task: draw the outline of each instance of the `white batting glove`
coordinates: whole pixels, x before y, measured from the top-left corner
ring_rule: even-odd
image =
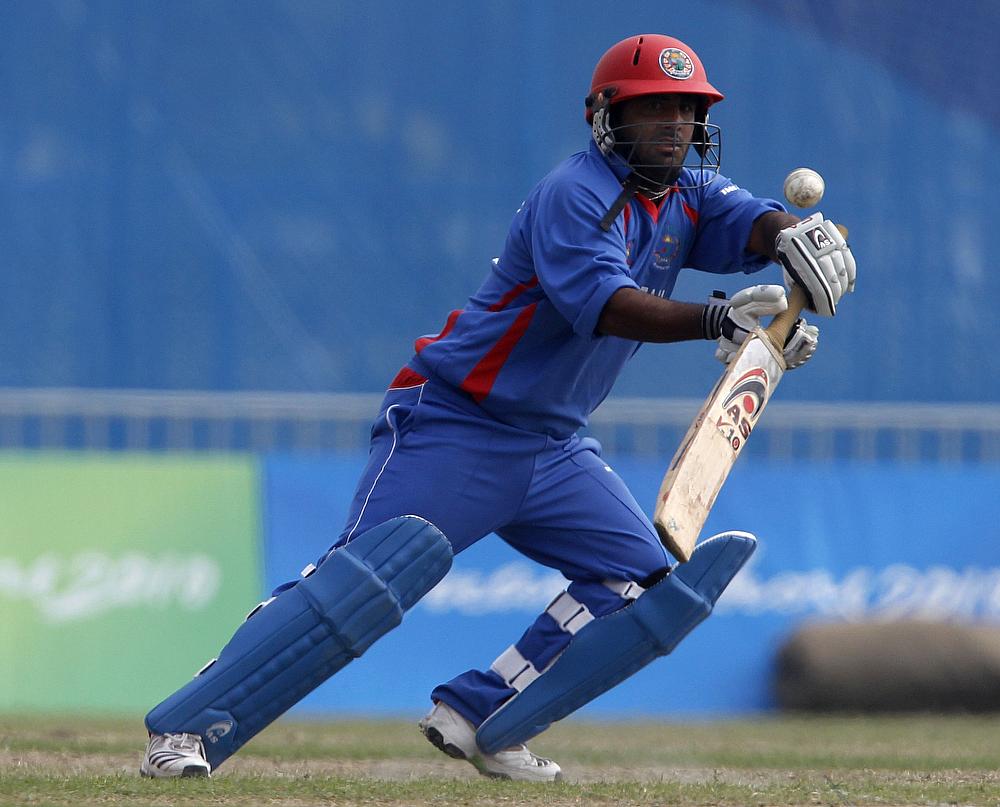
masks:
[[[751,332],[760,325],[760,319],[764,316],[772,316],[787,310],[787,301],[784,288],[779,285],[758,285],[741,290],[734,295],[730,301],[716,297],[710,298],[709,307],[724,306],[718,313],[719,328],[718,345],[715,356],[724,363],[728,363]]]
[[[783,353],[786,369],[794,369],[806,363],[814,354],[817,348],[819,339],[819,330],[817,326],[808,324],[803,318],[799,318],[794,325],[784,346]]]
[[[759,285],[742,290],[733,296],[732,301],[714,297],[710,299],[709,308],[717,308],[721,333],[715,355],[723,364],[729,363],[747,337],[759,324],[762,316],[772,316],[788,308],[783,287],[775,285]],[[783,355],[787,369],[793,369],[802,365],[812,357],[818,346],[819,328],[799,318],[794,325],[784,346]]]
[[[836,307],[843,294],[854,290],[856,271],[855,260],[847,243],[832,221],[823,219],[823,214],[817,212],[793,226],[780,230],[776,238],[775,247],[785,271],[786,282],[793,282],[803,288],[808,299],[808,308],[823,316],[835,316]]]

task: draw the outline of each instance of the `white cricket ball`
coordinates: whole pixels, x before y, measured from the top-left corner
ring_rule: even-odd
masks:
[[[786,200],[793,205],[800,208],[807,208],[817,205],[822,198],[825,191],[825,182],[819,173],[812,169],[803,167],[793,170],[785,179],[783,189]]]

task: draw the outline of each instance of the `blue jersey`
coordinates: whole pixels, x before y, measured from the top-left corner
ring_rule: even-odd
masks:
[[[670,190],[658,206],[641,196],[633,198],[606,233],[599,223],[622,191],[621,179],[626,170],[612,167],[593,142],[588,151],[577,153],[559,165],[537,185],[515,214],[504,248],[482,285],[463,308],[452,312],[440,334],[418,338],[415,355],[393,383],[395,387],[419,383],[428,378],[466,392],[487,414],[512,426],[557,437],[566,437],[585,425],[590,414],[607,395],[624,366],[641,343],[596,332],[602,308],[616,291],[626,286],[669,298],[681,268],[688,267],[713,273],[754,272],[768,265],[769,258],[745,252],[753,222],[765,212],[784,209],[777,201],[756,198],[721,175],[713,177],[704,188]],[[698,185],[699,176],[684,168],[679,185]]]

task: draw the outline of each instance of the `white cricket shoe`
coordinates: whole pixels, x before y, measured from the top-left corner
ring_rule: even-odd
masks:
[[[476,744],[474,725],[444,702],[438,702],[431,711],[418,725],[425,737],[437,748],[453,758],[466,760],[476,767],[483,776],[520,781],[549,782],[562,780],[561,767],[554,762],[536,755],[522,745],[491,754],[483,754]]]
[[[140,767],[141,776],[157,778],[176,777],[206,777],[210,775],[211,767],[206,757],[202,740],[198,735],[185,733],[173,734],[168,733],[163,735],[151,734],[144,758]]]

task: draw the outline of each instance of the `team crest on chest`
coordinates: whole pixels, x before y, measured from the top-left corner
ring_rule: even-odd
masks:
[[[664,270],[669,268],[677,254],[680,246],[680,238],[674,236],[669,233],[665,233],[653,253],[653,266],[657,269]]]
[[[694,72],[694,65],[690,56],[682,50],[677,48],[666,48],[661,53],[659,59],[659,64],[662,70],[667,76],[679,80],[685,80],[691,78]]]

